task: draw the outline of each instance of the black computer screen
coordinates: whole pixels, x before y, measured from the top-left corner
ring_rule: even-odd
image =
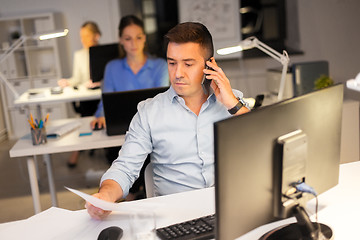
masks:
[[[132,90],[127,91],[111,92],[106,92],[102,93],[102,98],[106,123],[106,132],[108,136],[116,135],[125,134],[129,127],[131,121],[137,110],[138,103],[149,98],[153,98],[158,94],[166,91],[170,87],[159,87],[155,88],[151,88]]]
[[[91,78],[93,82],[97,82],[102,81],[102,80],[104,76],[105,67],[108,62],[114,59],[119,57],[119,54],[118,43],[115,43],[111,44],[101,45],[90,47],[89,50],[90,74],[90,78]]]
[[[333,187],[338,183],[340,155],[341,121],[342,115],[343,85],[335,85],[335,86],[316,91],[254,110],[245,114],[220,121],[214,124],[215,149],[215,181],[217,226],[216,231],[216,239],[234,239],[262,225],[278,219],[274,215],[274,206],[275,192],[279,169],[276,169],[282,160],[277,151],[277,139],[281,136],[299,130],[306,134],[307,139],[306,174],[305,179],[306,183],[314,188],[319,194]]]

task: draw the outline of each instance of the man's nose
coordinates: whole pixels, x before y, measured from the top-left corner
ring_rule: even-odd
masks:
[[[179,79],[183,77],[183,66],[182,68],[181,64],[178,64],[176,68],[175,75],[176,78]]]

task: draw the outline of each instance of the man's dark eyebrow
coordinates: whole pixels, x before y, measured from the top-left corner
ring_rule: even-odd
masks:
[[[180,61],[186,62],[193,61],[197,61],[194,59],[190,58],[188,59],[183,59]],[[167,56],[167,60],[170,61],[177,61],[175,59],[168,57]]]

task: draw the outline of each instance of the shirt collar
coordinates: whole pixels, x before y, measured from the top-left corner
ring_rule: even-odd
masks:
[[[168,91],[168,97],[171,102],[174,102],[176,98],[177,98],[179,97],[175,91],[172,87],[171,85]]]

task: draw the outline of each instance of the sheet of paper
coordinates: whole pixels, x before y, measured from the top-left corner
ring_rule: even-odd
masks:
[[[131,213],[135,211],[146,210],[153,210],[158,207],[162,207],[158,204],[157,204],[150,202],[143,202],[140,207],[138,204],[136,207],[132,207],[133,203],[131,202],[114,203],[102,200],[80,191],[71,188],[65,187],[68,190],[74,193],[82,198],[96,207],[100,208],[107,211],[119,211],[127,214]]]
[[[107,201],[102,200],[85,193],[71,188],[65,187],[68,190],[74,193],[82,198],[96,207],[100,208],[107,211],[119,211],[123,210],[123,207],[116,203],[112,203]]]

